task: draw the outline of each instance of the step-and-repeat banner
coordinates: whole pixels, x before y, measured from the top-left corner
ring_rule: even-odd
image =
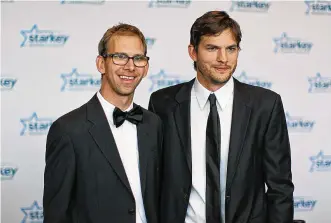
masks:
[[[282,95],[290,137],[293,161],[293,179],[295,186],[295,219],[305,219],[307,223],[331,223],[331,142],[331,1],[296,1],[290,2],[274,1],[190,1],[186,0],[118,1],[87,0],[29,1],[1,0],[1,7],[1,199],[2,223],[18,223],[43,222],[43,206],[42,202],[46,136],[50,126],[58,117],[81,105],[91,98],[100,87],[100,76],[95,65],[98,43],[105,31],[113,25],[122,22],[133,24],[140,28],[147,38],[148,54],[151,58],[149,72],[136,91],[135,102],[147,108],[150,93],[155,90],[192,79],[196,75],[187,51],[190,27],[197,17],[210,10],[226,10],[241,26],[243,35],[242,46],[237,69],[234,76],[243,82],[273,90]]]

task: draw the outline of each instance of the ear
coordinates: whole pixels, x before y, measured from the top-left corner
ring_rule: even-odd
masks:
[[[102,56],[98,55],[100,56],[97,56],[96,60],[96,64],[98,71],[102,74],[106,73],[105,72],[105,60]]]
[[[190,44],[188,47],[188,51],[189,55],[190,56],[192,60],[196,62],[197,60],[197,53],[193,45]]]

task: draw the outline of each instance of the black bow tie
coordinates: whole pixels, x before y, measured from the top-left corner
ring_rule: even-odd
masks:
[[[114,110],[113,115],[113,119],[114,123],[116,126],[117,127],[121,126],[124,122],[126,120],[131,122],[132,123],[137,125],[138,123],[142,121],[143,117],[143,113],[142,108],[138,105],[134,105],[134,106],[131,110],[127,112],[123,112],[123,111],[116,107]]]

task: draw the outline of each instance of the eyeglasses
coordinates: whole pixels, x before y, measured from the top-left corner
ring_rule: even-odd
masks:
[[[149,57],[142,55],[138,55],[131,57],[124,53],[114,53],[112,54],[104,54],[103,56],[104,58],[111,57],[114,64],[118,65],[122,65],[122,66],[127,64],[130,58],[131,59],[132,59],[135,66],[139,67],[143,67],[147,65],[149,60]]]

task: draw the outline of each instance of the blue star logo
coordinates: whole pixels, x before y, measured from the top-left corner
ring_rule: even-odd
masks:
[[[149,91],[153,91],[166,87],[182,83],[184,81],[180,79],[178,75],[170,75],[166,74],[164,70],[162,68],[159,73],[155,74],[153,74],[148,78],[151,80],[152,84],[150,88],[149,87]]]
[[[23,30],[20,32],[24,39],[21,44],[20,46],[22,47],[27,46],[61,46],[65,44],[69,37],[69,36],[66,35],[56,34],[56,32],[48,30],[40,30],[36,24],[35,23],[30,30]]]
[[[291,38],[286,34],[288,33],[283,32],[279,38],[273,38],[273,40],[275,44],[274,53],[277,53],[279,50],[283,52],[284,53],[309,53],[313,45],[313,43],[309,42],[305,42],[301,40],[298,38]]]
[[[291,116],[289,112],[285,112],[286,119],[287,121],[296,122],[302,121],[302,118],[301,117],[297,117]]]
[[[238,1],[232,0],[232,3],[230,8],[229,11],[234,11],[234,10],[237,6],[238,5]]]
[[[267,1],[244,1],[232,0],[232,4],[229,10],[232,11],[236,10],[241,11],[245,11],[262,12],[267,12],[271,4]]]
[[[272,84],[271,82],[263,81],[262,81],[257,78],[253,77],[249,77],[247,76],[245,71],[243,71],[240,75],[236,77],[238,80],[242,82],[250,85],[257,86],[269,89],[271,88]]]
[[[43,213],[43,208],[38,205],[37,201],[34,201],[32,205],[30,206],[31,207],[21,208],[21,210],[25,215],[21,223],[43,223],[43,218],[44,220]]]
[[[309,77],[308,80],[310,85],[308,91],[310,93],[317,91],[325,92],[326,91],[331,89],[331,77],[322,77],[320,73],[317,73],[315,77]]]
[[[95,90],[93,87],[100,87],[101,83],[101,81],[100,77],[93,77],[93,75],[89,74],[80,74],[78,73],[76,68],[73,68],[71,72],[72,73],[65,74],[61,74],[61,78],[63,79],[63,84],[61,88],[61,91],[68,90],[84,90],[88,88],[86,87],[91,87]]]
[[[44,30],[39,30],[37,25],[35,23],[30,30],[23,30],[20,32],[21,34],[24,38],[23,42],[21,43],[20,47],[24,47],[29,37],[30,36],[34,34],[43,33],[53,34],[53,32],[52,31]]]
[[[82,4],[102,4],[106,1],[104,0],[60,0],[60,3],[63,4],[79,4],[77,3]]]
[[[307,6],[306,14],[310,14],[309,13],[311,9],[311,5],[316,1],[309,0],[305,0],[304,2]]]
[[[313,172],[314,170],[319,171],[331,171],[331,155],[324,155],[324,152],[321,150],[316,156],[312,156],[311,155],[310,160],[312,163],[310,170],[310,172]]]
[[[287,112],[285,113],[287,126],[289,130],[290,131],[303,132],[307,132],[311,131],[316,123],[315,121],[309,120],[305,120],[301,117],[295,117],[290,115],[289,112]]]
[[[287,34],[287,33],[284,32],[284,34],[283,32],[279,38],[274,38],[274,41],[276,45],[274,49],[274,52],[277,53],[279,48],[281,48],[281,44],[284,43],[288,42],[290,39]]]
[[[154,44],[156,40],[156,38],[147,37],[146,39],[146,43],[147,47],[152,47]]]
[[[148,5],[149,8],[156,7],[167,7],[182,8],[186,8],[190,6],[191,0],[172,1],[164,1],[154,0],[150,0],[149,4]]]
[[[311,13],[314,14],[329,14],[331,11],[331,2],[329,1],[322,1],[316,0],[314,1],[310,0],[306,0],[304,1],[307,6],[307,9],[305,14],[308,15]]]
[[[249,82],[250,78],[247,77],[249,76],[247,76],[245,71],[242,71],[240,75],[236,77],[238,78],[237,79],[241,81],[242,82],[246,83]]]
[[[23,129],[22,129],[20,134],[21,136],[27,134],[25,133],[32,134],[44,134],[50,127],[52,123],[52,120],[47,118],[42,119],[37,116],[36,112],[34,112],[29,118],[20,120],[23,125]]]

